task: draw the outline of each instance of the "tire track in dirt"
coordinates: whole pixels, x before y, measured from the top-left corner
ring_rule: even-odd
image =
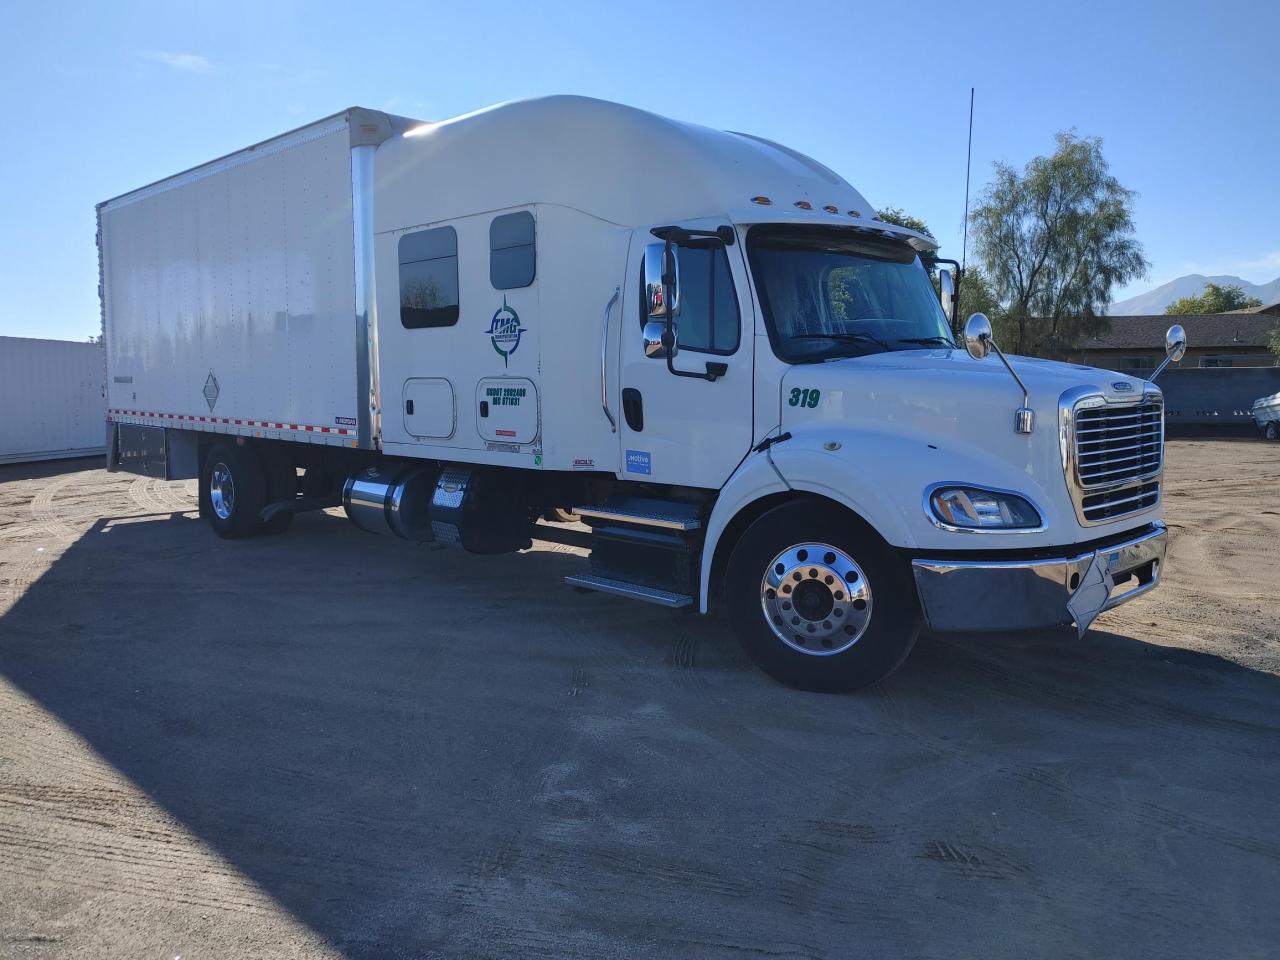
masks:
[[[940,864],[969,878],[995,880],[1015,880],[1029,875],[1030,869],[1025,863],[1004,853],[988,848],[971,847],[958,843],[933,839],[925,844],[920,854],[921,858]]]
[[[73,841],[36,834],[40,827],[26,820],[17,828],[0,821],[0,845],[5,851],[7,864],[20,868],[34,879],[81,883],[103,892],[113,891],[159,902],[262,914],[263,908],[255,887],[233,870],[224,867],[197,847],[174,844],[150,845],[157,849],[145,850],[115,838],[87,839],[82,830]],[[226,895],[202,896],[193,893],[191,880],[199,876],[201,885],[212,883],[228,888]]]
[[[0,586],[4,587],[0,595],[0,616],[5,615],[17,605],[30,587],[36,576],[37,568],[43,564],[33,545],[14,548],[15,557],[0,562]]]
[[[64,523],[54,506],[54,501],[60,492],[75,483],[77,475],[71,474],[42,485],[28,507],[34,521],[47,535],[64,544],[73,542],[78,535]]]
[[[1225,827],[1206,819],[1185,814],[1168,807],[1147,800],[1135,800],[1127,803],[1137,821],[1170,833],[1183,835],[1194,840],[1207,841],[1259,856],[1269,860],[1280,861],[1280,842],[1267,835],[1248,834]],[[1003,767],[999,774],[1012,780],[1047,791],[1058,796],[1075,800],[1090,808],[1113,808],[1098,798],[1073,786],[1056,771],[1037,766]]]
[[[511,883],[522,872],[545,876],[545,865],[526,863],[539,840],[537,833],[569,833],[580,825],[581,802],[570,784],[579,767],[577,743],[585,736],[576,723],[590,708],[590,672],[581,662],[571,666],[565,687],[550,689],[551,711],[541,718],[540,731],[531,731],[532,742],[518,766],[509,771],[512,786],[498,802],[502,807],[537,811],[542,816],[511,818],[487,838],[467,861],[462,876],[452,885],[447,896],[449,925],[459,932],[467,923],[473,930],[509,896]],[[536,931],[511,927],[509,943],[515,955],[531,955],[538,946]],[[557,632],[565,633],[564,627],[556,627]]]
[[[189,500],[176,489],[177,485],[155,478],[138,476],[134,479],[129,488],[129,497],[146,513],[182,513],[191,512],[197,509],[197,504]]]

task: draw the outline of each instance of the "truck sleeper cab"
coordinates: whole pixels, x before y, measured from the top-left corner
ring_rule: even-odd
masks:
[[[224,538],[283,532],[297,511],[341,506],[359,527],[416,541],[445,541],[479,553],[524,550],[535,538],[586,548],[590,557],[569,585],[676,608],[724,608],[750,657],[773,676],[800,689],[845,690],[879,681],[905,660],[921,628],[988,631],[1076,623],[1082,632],[1096,615],[1157,585],[1167,539],[1160,517],[1164,408],[1155,385],[1100,370],[999,354],[981,317],[971,318],[963,345],[951,331],[951,280],[943,271],[941,304],[924,263],[937,248],[932,238],[879,220],[867,200],[830,169],[770,140],[711,130],[585,97],[552,97],[506,104],[436,124],[356,108],[98,206],[104,337],[108,349],[109,467],[200,480],[200,511]]]

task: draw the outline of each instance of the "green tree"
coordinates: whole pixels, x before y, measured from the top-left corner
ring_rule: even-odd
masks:
[[[991,289],[990,284],[980,267],[975,265],[966,268],[959,287],[959,296],[956,314],[956,326],[962,328],[964,322],[972,313],[979,312],[986,314],[996,327],[998,332],[1003,317],[999,303]]]
[[[998,304],[991,291],[989,283],[979,267],[973,266],[966,269],[963,279],[957,280],[960,294],[953,326],[958,333],[967,317],[974,312],[984,312],[995,322],[1000,312]],[[878,212],[877,216],[883,221],[918,231],[932,237],[933,233],[923,219],[914,216],[897,207],[886,207]],[[937,266],[935,255],[921,254],[922,261],[929,271],[935,290],[939,290],[936,270]]]
[[[1059,132],[1053,155],[1033,158],[1021,172],[1004,163],[994,163],[994,180],[982,191],[971,217],[976,250],[1000,309],[1006,343],[1012,352],[1063,355],[1085,338],[1105,332],[1109,326],[1103,311],[1114,288],[1146,274],[1148,264],[1134,235],[1132,205],[1135,194],[1117,182],[1103,156],[1101,139]]]
[[[879,220],[920,232],[932,237],[934,237],[926,222],[919,218],[907,213],[903,209],[895,207],[887,207],[877,212],[876,216]],[[921,260],[937,288],[935,251],[934,253],[920,253]]]
[[[1198,296],[1183,297],[1170,304],[1165,311],[1167,315],[1194,315],[1220,313],[1240,309],[1261,306],[1262,300],[1247,296],[1239,285],[1219,285],[1212,282],[1207,282],[1202,293]]]
[[[917,231],[932,237],[934,236],[924,220],[908,214],[900,208],[892,207],[887,207],[877,212],[878,218],[883,221]]]
[[[1278,327],[1271,332],[1269,346],[1271,351],[1280,356],[1280,327]]]

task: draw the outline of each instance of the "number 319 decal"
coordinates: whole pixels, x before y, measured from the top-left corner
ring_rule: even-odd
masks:
[[[819,402],[820,396],[820,390],[815,388],[792,388],[788,402],[788,406],[799,407],[816,408]]]

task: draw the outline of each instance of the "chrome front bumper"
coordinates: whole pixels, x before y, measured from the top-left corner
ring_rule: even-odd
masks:
[[[1167,529],[1159,523],[1145,533],[1125,542],[1070,557],[1028,560],[913,560],[912,568],[923,612],[929,627],[938,632],[1023,630],[1068,624],[1075,618],[1067,608],[1095,557],[1116,584],[1098,611],[1108,610],[1156,587],[1167,549]]]

